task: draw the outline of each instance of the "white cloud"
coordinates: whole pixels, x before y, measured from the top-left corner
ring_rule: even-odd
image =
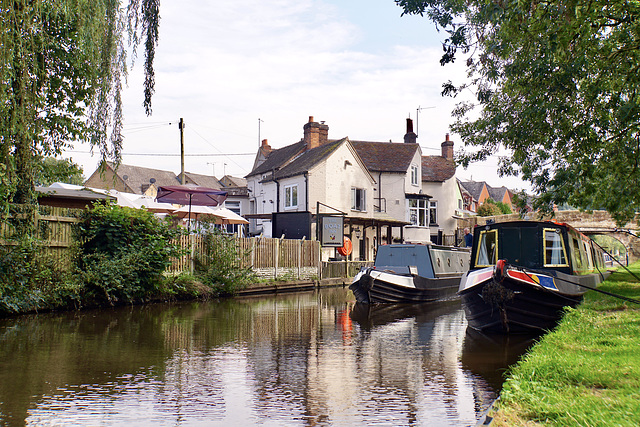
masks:
[[[424,38],[425,28],[433,34],[432,25],[427,18],[399,17],[401,11],[391,2],[355,2],[301,0],[210,2],[166,0],[161,5],[160,41],[156,54],[156,91],[153,101],[153,117],[145,117],[142,105],[142,57],[130,72],[129,87],[125,92],[125,153],[180,153],[178,119],[185,119],[185,153],[190,154],[215,153],[234,154],[255,153],[260,139],[267,138],[273,147],[278,148],[301,140],[303,126],[310,116],[329,125],[329,137],[401,142],[405,131],[405,119],[409,116],[415,120],[417,107],[424,107],[418,118],[419,141],[426,154],[437,154],[452,121],[450,114],[455,101],[440,96],[441,86],[448,79],[463,79],[464,71],[459,64],[442,68],[438,62],[441,52],[437,40]],[[186,171],[201,173],[215,172],[218,177],[225,173],[242,176],[250,172],[254,156],[236,156],[186,157]],[[125,156],[123,163],[180,172],[180,157]],[[95,169],[98,159],[81,153],[69,153],[84,167],[87,177]],[[493,185],[501,185],[490,165],[473,172],[473,179],[486,179]],[[369,14],[361,16],[348,8],[369,4]]]

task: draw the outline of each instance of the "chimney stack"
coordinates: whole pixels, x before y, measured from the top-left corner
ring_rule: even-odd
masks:
[[[407,117],[406,122],[406,133],[404,136],[404,142],[407,143],[417,143],[417,134],[413,132],[413,123],[411,119]]]
[[[445,159],[453,161],[454,157],[453,147],[454,145],[453,141],[450,141],[449,137],[449,133],[447,133],[446,136],[445,140],[441,145],[442,157],[446,158]]]
[[[304,132],[304,136],[303,140],[306,145],[306,149],[309,150],[317,147],[327,143],[328,141],[328,131],[329,127],[324,122],[320,123],[315,122],[313,116],[309,116],[309,122],[303,126]]]
[[[268,143],[268,141],[267,139],[263,139],[261,145],[261,149],[265,155],[268,155],[272,150],[272,149]]]

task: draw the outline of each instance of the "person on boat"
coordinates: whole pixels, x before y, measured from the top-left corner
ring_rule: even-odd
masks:
[[[465,228],[464,229],[464,236],[465,246],[467,247],[471,247],[472,245],[473,240],[473,236],[471,233],[469,228],[467,227]]]

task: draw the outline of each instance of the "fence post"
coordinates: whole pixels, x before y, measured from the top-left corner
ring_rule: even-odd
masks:
[[[274,252],[275,250],[274,259],[274,279],[277,279],[278,275],[279,257],[280,239],[275,239]]]
[[[301,279],[301,275],[302,255],[302,247],[304,240],[299,240],[298,243],[298,255],[297,253],[298,260],[297,279],[299,280]]]
[[[189,262],[190,274],[192,275],[194,274],[195,266],[194,260],[195,250],[195,235],[191,234],[189,234],[189,240],[191,249],[190,251]]]
[[[316,259],[318,272],[318,279],[321,280],[322,278],[322,254],[321,245],[319,240],[315,240],[317,242],[315,246],[317,250],[317,255]]]

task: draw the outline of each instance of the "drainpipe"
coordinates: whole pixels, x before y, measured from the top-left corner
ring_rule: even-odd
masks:
[[[309,189],[308,172],[304,172],[305,184],[305,211],[308,212],[309,212]]]

